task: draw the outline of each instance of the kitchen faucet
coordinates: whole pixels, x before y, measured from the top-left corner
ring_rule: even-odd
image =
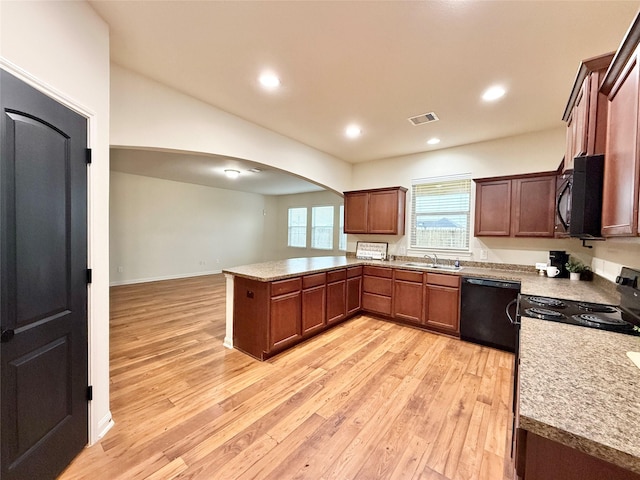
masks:
[[[429,254],[425,254],[424,257],[426,259],[431,259],[434,266],[437,266],[438,264],[438,259],[436,254],[435,253],[431,255]]]

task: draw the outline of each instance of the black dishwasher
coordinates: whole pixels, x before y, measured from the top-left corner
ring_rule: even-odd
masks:
[[[513,281],[495,280],[464,277],[462,280],[461,291],[460,334],[462,340],[468,341],[512,352],[516,350],[517,327],[514,323],[517,298],[520,291],[520,283]]]

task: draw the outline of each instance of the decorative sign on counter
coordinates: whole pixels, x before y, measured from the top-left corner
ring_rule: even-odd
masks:
[[[383,260],[387,258],[388,243],[382,242],[362,242],[358,241],[357,244],[356,254],[356,258],[361,259],[372,259]]]

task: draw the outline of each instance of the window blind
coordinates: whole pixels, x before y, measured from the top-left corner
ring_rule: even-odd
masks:
[[[420,179],[412,181],[411,212],[411,235],[410,242],[412,248],[423,248],[449,250],[469,250],[470,223],[470,207],[471,185],[470,175],[456,176]]]

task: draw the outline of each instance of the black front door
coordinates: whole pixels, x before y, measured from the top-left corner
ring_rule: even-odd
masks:
[[[1,136],[0,167],[0,325],[2,331],[0,350],[1,480],[55,478],[87,443],[88,411],[87,388],[87,169],[86,161],[87,120],[4,71],[0,71]]]

